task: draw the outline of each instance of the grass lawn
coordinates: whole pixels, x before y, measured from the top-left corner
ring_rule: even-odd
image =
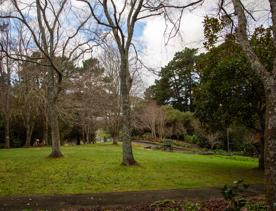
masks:
[[[70,147],[63,147],[62,150],[65,156],[57,160],[46,158],[50,152],[50,148],[24,148],[18,149],[0,150],[0,196],[11,195],[66,194],[101,192],[124,191],[155,189],[165,189],[188,188],[221,186],[234,180],[240,179],[244,179],[246,183],[263,183],[263,173],[257,169],[257,159],[238,156],[229,157],[210,155],[199,155],[145,150],[137,146],[134,147],[135,158],[142,165],[133,167],[125,167],[120,165],[121,157],[121,146],[114,146],[110,144],[98,144],[94,145],[86,145]]]

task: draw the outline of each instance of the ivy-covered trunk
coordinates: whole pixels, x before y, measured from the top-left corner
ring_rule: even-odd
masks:
[[[135,165],[137,164],[134,158],[132,150],[131,141],[131,113],[129,93],[131,88],[131,79],[129,71],[128,55],[126,52],[125,54],[121,54],[121,62],[120,79],[121,85],[120,83],[120,88],[122,104],[122,137],[123,157],[122,164],[127,166],[131,165]]]
[[[266,121],[265,142],[266,140],[265,149],[265,164],[266,186],[266,196],[269,207],[269,210],[276,210],[276,79],[269,78],[269,85],[266,85],[265,90],[266,88]]]

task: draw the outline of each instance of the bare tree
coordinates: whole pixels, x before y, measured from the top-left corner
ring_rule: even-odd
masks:
[[[157,130],[157,131],[159,139],[163,139],[165,135],[165,131],[166,121],[167,119],[166,112],[165,108],[161,106],[158,110],[157,125],[156,124]]]
[[[105,88],[105,84],[103,80],[103,73],[104,71],[100,64],[98,60],[93,58],[88,60],[84,61],[84,65],[83,70],[78,81],[78,87],[79,91],[78,92],[80,96],[79,101],[80,99],[80,122],[85,143],[95,143],[95,134],[97,126],[97,119],[102,117],[106,108],[106,102],[108,101],[107,94],[104,89]]]
[[[71,0],[66,0],[58,2],[49,0],[41,1],[37,0],[31,1],[33,2],[27,1],[9,0],[13,7],[13,11],[9,14],[3,15],[0,18],[10,19],[16,22],[23,24],[31,36],[32,40],[29,45],[30,49],[35,45],[40,52],[40,56],[37,59],[36,63],[44,66],[47,73],[47,91],[46,95],[47,109],[51,131],[52,151],[49,157],[58,157],[62,156],[60,149],[60,139],[58,113],[57,105],[60,93],[62,90],[62,83],[65,70],[68,73],[67,67],[68,61],[76,61],[85,53],[91,51],[92,46],[90,44],[94,37],[87,40],[80,36],[80,32],[86,25],[90,17],[89,15],[83,16],[84,14],[80,11],[74,11]],[[9,58],[18,59],[11,54],[9,54]],[[29,60],[27,55],[23,55],[25,61]],[[58,57],[64,59],[57,59]]]
[[[131,143],[131,123],[130,92],[133,80],[130,73],[129,58],[131,53],[136,52],[133,40],[134,32],[136,24],[143,19],[153,16],[157,16],[164,15],[168,20],[172,22],[168,12],[169,9],[176,9],[181,10],[180,16],[174,25],[174,28],[178,28],[184,9],[201,3],[204,0],[190,1],[184,5],[173,5],[167,0],[154,1],[148,0],[130,0],[118,1],[110,0],[112,1],[102,0],[93,1],[85,0],[78,0],[86,3],[89,7],[91,14],[98,24],[105,28],[110,28],[120,55],[120,90],[122,114],[122,128],[123,154],[122,165],[136,165],[137,163],[134,158]]]
[[[142,112],[143,113],[139,114],[139,118],[142,125],[144,127],[150,130],[151,131],[151,135],[154,140],[155,140],[157,136],[156,135],[156,129],[157,121],[159,113],[159,106],[155,103],[157,102],[149,102],[142,111]]]
[[[104,123],[107,131],[110,133],[113,140],[113,144],[117,144],[118,142],[121,125],[121,116],[120,97],[120,93],[119,95],[120,89],[119,75],[120,65],[120,57],[117,50],[106,42],[107,45],[100,59],[103,66],[105,70],[105,86],[107,93],[108,98],[106,101],[105,113],[104,117],[105,121]]]
[[[17,107],[19,116],[23,121],[26,131],[26,139],[25,146],[27,147],[31,146],[31,139],[32,135],[37,119],[41,112],[40,109],[43,103],[43,96],[42,98],[43,91],[39,84],[40,75],[38,69],[42,66],[38,66],[40,65],[29,63],[24,63],[22,67],[18,72],[19,81],[15,87],[15,98],[17,102]],[[34,73],[33,69],[37,69],[37,71]]]
[[[137,110],[136,115],[136,127],[139,129],[145,130],[150,130],[151,132],[151,138],[155,140],[157,139],[157,137],[161,139],[164,137],[165,133],[165,126],[167,117],[166,115],[166,111],[164,107],[160,106],[154,101],[149,101],[144,105]]]

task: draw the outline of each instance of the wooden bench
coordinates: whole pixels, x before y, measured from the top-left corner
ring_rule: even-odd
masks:
[[[173,144],[172,140],[168,139],[164,139],[163,145],[163,149],[164,151],[168,149],[171,151],[173,151]]]

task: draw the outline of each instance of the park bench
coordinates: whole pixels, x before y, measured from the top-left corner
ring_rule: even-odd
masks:
[[[171,151],[173,151],[173,144],[172,140],[168,139],[164,139],[163,144],[163,149],[164,151],[168,149]]]

